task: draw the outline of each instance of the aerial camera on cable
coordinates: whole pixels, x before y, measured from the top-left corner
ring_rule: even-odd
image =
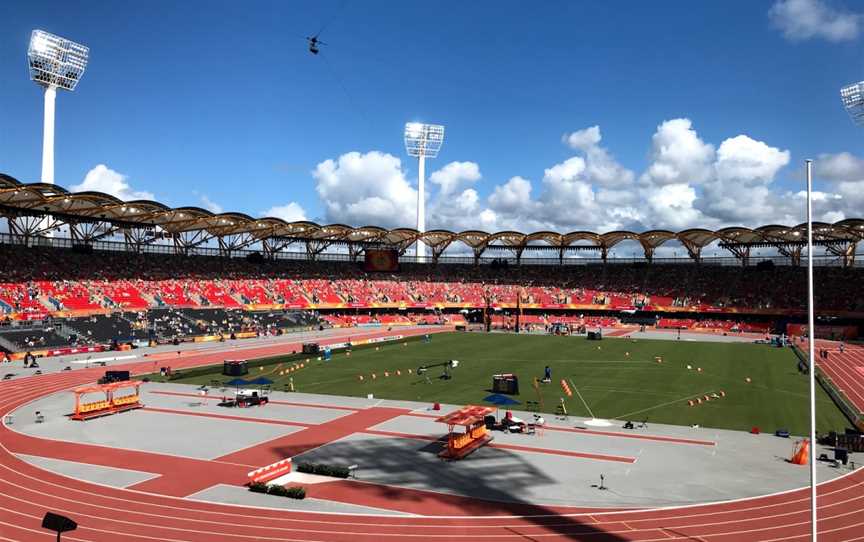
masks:
[[[317,35],[310,37],[306,37],[308,44],[308,49],[310,53],[314,55],[318,55],[320,51],[320,47],[318,46],[324,45],[328,45],[324,42],[319,39]]]

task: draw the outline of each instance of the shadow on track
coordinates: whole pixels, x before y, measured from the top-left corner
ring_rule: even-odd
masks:
[[[489,532],[499,529],[502,536],[518,535],[522,540],[533,540],[536,535],[546,541],[551,533],[567,540],[589,540],[593,542],[612,542],[630,540],[621,533],[613,533],[595,526],[592,516],[564,515],[554,507],[532,503],[530,498],[556,482],[516,454],[502,449],[482,448],[462,461],[444,462],[436,456],[445,444],[441,441],[372,438],[356,435],[293,457],[295,465],[305,462],[347,466],[358,465],[357,480],[352,487],[371,506],[377,506],[421,514],[484,516],[477,524],[488,525],[490,516],[502,517],[497,526],[490,525]],[[307,485],[308,496],[313,497],[330,492],[338,500],[340,488],[345,488],[344,481],[328,487]],[[285,458],[293,456],[290,447],[272,450]],[[630,527],[613,523],[609,527],[626,532]],[[503,518],[514,515],[523,516],[519,518]]]

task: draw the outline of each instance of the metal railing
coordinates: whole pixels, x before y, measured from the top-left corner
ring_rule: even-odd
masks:
[[[605,261],[599,257],[573,257],[567,256],[563,258],[527,257],[518,258],[498,255],[483,256],[475,260],[474,255],[443,255],[438,258],[438,264],[469,265],[489,265],[506,261],[509,266],[528,265],[569,266],[637,264],[649,264],[645,257],[616,257],[613,253]],[[198,246],[182,250],[172,244],[153,244],[137,244],[137,252],[143,254],[243,258],[263,251],[252,249],[239,249],[228,251],[215,247]],[[70,249],[81,244],[71,238],[51,237],[28,237],[0,232],[0,244],[34,247]],[[309,253],[297,251],[277,251],[270,256],[276,260],[299,261],[354,262],[348,252],[321,252],[312,257]],[[97,240],[88,245],[94,252],[136,252],[134,245],[120,241]],[[778,255],[767,256],[751,255],[748,262],[751,267],[763,262],[770,262],[778,266],[792,266],[791,258]],[[701,258],[701,265],[724,266],[742,266],[741,260],[733,256],[711,256]],[[651,263],[659,265],[693,265],[694,261],[689,256],[681,257],[654,257]],[[813,264],[820,267],[843,267],[841,259],[832,255],[816,255]],[[419,258],[413,255],[405,254],[399,256],[399,263],[420,264],[431,264],[433,259],[429,256]],[[852,266],[858,268],[864,267],[864,255],[853,262]],[[799,267],[807,267],[807,255],[801,255]]]

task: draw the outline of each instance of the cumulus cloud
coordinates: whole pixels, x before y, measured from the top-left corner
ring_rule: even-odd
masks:
[[[827,218],[821,219],[826,221],[830,218],[843,215],[843,218],[861,216],[864,208],[864,158],[858,157],[847,152],[820,155],[814,162],[814,178],[816,182],[827,181],[831,190],[824,199],[820,196],[818,200],[827,200],[828,206],[822,205],[820,201],[816,201],[815,208],[827,207],[826,213],[830,213]]]
[[[305,211],[302,206],[295,202],[290,202],[284,205],[274,206],[260,214],[263,216],[279,218],[288,222],[301,221],[307,220]]]
[[[462,184],[469,183],[474,183],[480,180],[481,176],[478,164],[471,162],[461,162],[455,161],[446,165],[441,169],[432,173],[429,179],[431,183],[438,185],[442,196],[454,193]]]
[[[742,133],[721,141],[718,146],[703,140],[689,118],[676,118],[660,123],[648,142],[649,163],[639,176],[619,163],[606,148],[599,125],[564,134],[561,142],[575,154],[544,169],[538,182],[519,175],[486,187],[485,195],[474,184],[481,178],[479,165],[473,162],[452,162],[432,174],[427,209],[427,227],[459,231],[469,229],[534,231],[541,230],[569,231],[583,229],[606,231],[621,229],[641,230],[659,228],[678,230],[693,227],[717,228],[732,225],[756,226],[769,223],[798,224],[804,219],[804,206],[799,191],[778,188],[778,179],[791,160],[790,152]],[[359,225],[369,223],[392,227],[413,225],[416,211],[416,190],[411,186],[398,158],[376,151],[364,154],[354,152],[320,163],[314,174],[329,221]],[[815,165],[818,179],[831,185],[814,196],[815,218],[828,222],[859,215],[864,205],[864,159],[847,153],[820,156]]]
[[[854,179],[864,179],[864,160],[855,156],[848,152],[843,152],[835,154],[821,154],[814,162],[813,172],[816,178],[831,181],[846,181]]]
[[[609,186],[623,186],[631,183],[634,178],[633,172],[619,164],[606,148],[601,146],[602,136],[599,125],[590,127],[567,134],[562,138],[570,148],[580,151],[584,154],[585,171],[584,176],[586,182]]]
[[[200,199],[202,207],[215,214],[223,213],[224,209],[221,205],[213,201],[206,195],[201,194]]]
[[[139,191],[132,188],[128,182],[126,176],[116,171],[109,168],[103,164],[99,164],[90,170],[81,183],[70,186],[69,189],[74,192],[87,191],[97,191],[106,193],[125,201],[144,199],[149,200],[154,200],[154,194],[146,191]]]
[[[838,9],[823,0],[779,0],[769,9],[769,18],[776,27],[781,30],[786,38],[792,41],[799,41],[815,38],[819,38],[834,42],[846,41],[857,38],[862,15]]]
[[[777,197],[769,188],[779,170],[789,163],[790,153],[768,145],[744,135],[739,135],[722,142],[717,152],[715,167],[716,174],[704,185],[703,211],[724,223],[744,223],[748,224],[764,220],[786,218],[777,212]]]
[[[591,127],[565,134],[562,140],[566,143],[573,149],[580,150],[586,150],[595,146],[598,145],[602,138],[599,126],[596,125]]]
[[[690,119],[680,118],[661,122],[652,138],[651,164],[639,179],[644,185],[685,184],[698,184],[706,180],[711,175],[711,165],[714,159],[714,147],[702,141],[693,127]]]
[[[323,204],[327,221],[359,225],[375,224],[385,227],[409,227],[415,222],[417,192],[407,181],[399,159],[387,153],[372,151],[367,153],[351,152],[342,155],[336,160],[329,159],[319,163],[313,172],[317,192]]]
[[[529,180],[517,176],[512,178],[502,185],[496,186],[493,192],[489,197],[489,203],[492,210],[497,212],[516,215],[517,214],[530,213],[532,184]]]

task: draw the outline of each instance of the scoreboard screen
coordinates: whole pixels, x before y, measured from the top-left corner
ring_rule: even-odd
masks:
[[[398,252],[396,250],[380,249],[369,249],[365,251],[364,269],[368,272],[395,272],[399,270]]]

